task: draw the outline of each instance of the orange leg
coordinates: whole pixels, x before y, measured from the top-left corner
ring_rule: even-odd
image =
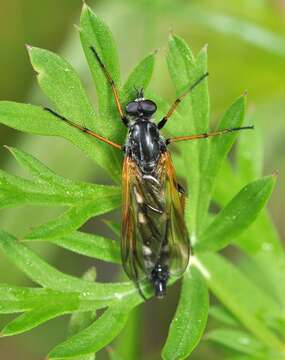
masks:
[[[236,131],[251,129],[254,129],[254,126],[243,126],[245,127],[232,128],[220,130],[214,132],[208,133],[199,134],[187,136],[180,136],[166,139],[166,143],[167,145],[174,142],[185,141],[200,139],[217,136],[222,135]]]
[[[122,150],[123,149],[121,145],[118,144],[113,142],[106,138],[98,134],[87,128],[77,124],[71,121],[63,116],[48,108],[44,108],[44,110],[50,112],[50,113],[71,126],[78,129],[83,132],[88,134],[95,138],[108,144],[120,150]]]

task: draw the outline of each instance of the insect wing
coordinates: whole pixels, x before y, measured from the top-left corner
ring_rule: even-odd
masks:
[[[161,256],[169,257],[168,258],[170,274],[178,276],[184,272],[189,263],[190,251],[190,242],[184,218],[184,209],[185,199],[184,194],[180,194],[178,191],[178,185],[172,161],[169,153],[167,151],[164,155],[164,168],[166,172],[165,183],[166,181],[166,210],[168,218],[167,237],[166,236],[167,242],[162,245]]]
[[[123,170],[123,213],[121,246],[122,260],[125,271],[131,280],[137,281],[149,277],[153,269],[157,263],[168,266],[171,274],[179,275],[184,272],[189,260],[190,245],[184,218],[183,201],[178,193],[176,180],[173,166],[169,153],[165,153],[160,156],[155,173],[148,175],[142,175],[135,162],[129,157],[125,158]]]
[[[135,217],[135,209],[130,205],[133,205],[133,200],[131,194],[131,190],[134,185],[135,178],[137,175],[137,171],[135,163],[128,157],[125,157],[124,161],[122,177],[122,192],[123,196],[122,217],[122,226],[121,249],[121,254],[123,266],[126,273],[130,279],[134,280],[138,280],[138,272],[136,254],[136,247],[135,228],[136,224]]]

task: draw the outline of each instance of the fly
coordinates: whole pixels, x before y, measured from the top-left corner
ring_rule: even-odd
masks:
[[[44,109],[74,127],[119,150],[124,152],[124,158],[122,174],[122,190],[123,194],[122,217],[121,251],[122,263],[127,276],[135,283],[142,297],[146,298],[139,287],[140,282],[146,279],[152,284],[156,298],[163,298],[166,292],[167,282],[171,276],[179,276],[183,274],[189,263],[191,248],[190,242],[184,218],[185,192],[182,186],[178,183],[170,154],[168,150],[168,145],[174,142],[187,141],[211,137],[245,129],[252,129],[253,126],[225,129],[213,132],[207,133],[174,137],[165,139],[161,136],[160,131],[165,125],[183,99],[208,76],[208,73],[203,74],[183,93],[174,102],[165,116],[156,124],[153,120],[153,116],[157,109],[155,102],[150,99],[145,99],[142,90],[138,91],[135,99],[127,104],[124,110],[121,104],[117,87],[109,72],[94,47],[90,47],[112,89],[117,109],[123,124],[127,127],[128,131],[126,142],[122,146],[70,120],[50,109]]]

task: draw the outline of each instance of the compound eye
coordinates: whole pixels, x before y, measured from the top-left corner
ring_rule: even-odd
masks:
[[[155,103],[153,101],[149,100],[144,100],[143,102],[142,100],[141,107],[144,113],[151,114],[155,113],[157,109],[157,107]]]
[[[136,114],[138,111],[138,103],[134,101],[129,103],[128,103],[126,107],[126,112],[129,114]]]

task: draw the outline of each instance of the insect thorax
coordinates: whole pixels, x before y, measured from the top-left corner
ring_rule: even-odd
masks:
[[[126,151],[127,155],[132,157],[135,161],[143,173],[152,173],[155,169],[160,156],[166,149],[165,141],[160,135],[159,131],[156,124],[147,119],[138,118],[131,127],[130,125],[126,146]]]

